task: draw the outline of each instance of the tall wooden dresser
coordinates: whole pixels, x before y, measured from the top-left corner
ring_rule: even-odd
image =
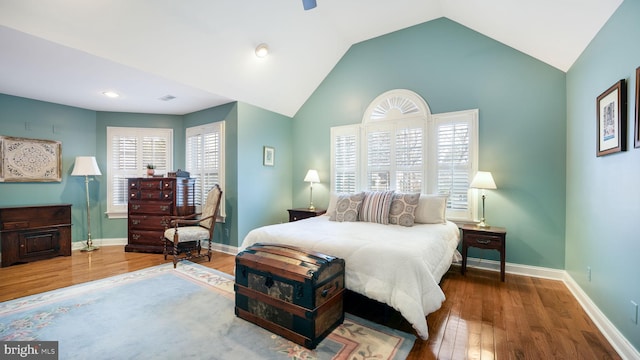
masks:
[[[162,240],[166,222],[166,217],[192,215],[195,211],[195,179],[180,177],[152,177],[148,178],[128,178],[129,193],[128,206],[128,243],[125,247],[126,252],[137,251],[141,252],[162,253],[164,248]]]
[[[2,255],[2,267],[59,256],[71,256],[71,204],[61,204],[59,205],[42,205],[11,207],[0,208],[0,239]]]

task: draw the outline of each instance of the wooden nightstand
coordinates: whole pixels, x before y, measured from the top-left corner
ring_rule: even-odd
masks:
[[[308,218],[318,216],[324,214],[327,210],[320,209],[311,210],[307,208],[297,208],[293,209],[288,209],[289,215],[289,222],[291,222]]]
[[[505,281],[506,228],[492,226],[484,228],[468,224],[463,224],[458,226],[462,232],[462,263],[461,272],[464,276],[466,270],[467,258],[467,251],[469,247],[473,247],[485,249],[492,249],[500,252],[500,271],[501,281]]]

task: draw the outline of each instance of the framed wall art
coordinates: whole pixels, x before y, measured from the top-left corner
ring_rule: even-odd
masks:
[[[626,151],[626,131],[627,127],[626,108],[626,84],[623,78],[597,97],[597,139],[596,143],[597,151],[597,156],[601,156],[622,151]]]
[[[640,114],[639,110],[640,104],[640,66],[636,70],[636,75],[635,98],[635,112],[634,147],[636,148],[640,148]]]
[[[32,139],[6,136],[0,136],[0,182],[61,182],[61,142],[57,141]]]
[[[275,158],[275,149],[272,147],[268,146],[264,146],[263,149],[263,165],[266,166],[274,166]]]

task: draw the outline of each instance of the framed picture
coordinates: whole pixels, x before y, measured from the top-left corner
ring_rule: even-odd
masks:
[[[0,136],[0,182],[61,182],[61,142],[57,141],[32,139],[6,136]]]
[[[635,122],[634,145],[635,148],[640,148],[640,114],[639,110],[640,104],[640,66],[636,70],[636,76],[635,99]]]
[[[275,149],[272,147],[268,146],[264,146],[263,149],[263,165],[266,166],[274,166],[275,156]]]
[[[597,156],[601,156],[622,151],[626,151],[626,84],[623,78],[597,97]]]

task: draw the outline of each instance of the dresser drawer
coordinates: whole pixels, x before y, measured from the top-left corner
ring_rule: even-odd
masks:
[[[172,215],[173,203],[168,201],[142,201],[136,200],[134,201],[129,201],[128,205],[130,214],[150,214],[162,216],[163,215]]]
[[[467,245],[479,248],[492,249],[499,249],[502,247],[503,243],[502,237],[493,235],[485,234],[465,234],[464,241]]]
[[[161,247],[162,245],[162,238],[164,233],[163,231],[143,230],[131,229],[129,232],[129,243],[140,245],[153,245]]]
[[[133,229],[141,229],[154,230],[163,229],[168,226],[168,222],[167,217],[160,216],[146,215],[129,215],[129,226]]]

